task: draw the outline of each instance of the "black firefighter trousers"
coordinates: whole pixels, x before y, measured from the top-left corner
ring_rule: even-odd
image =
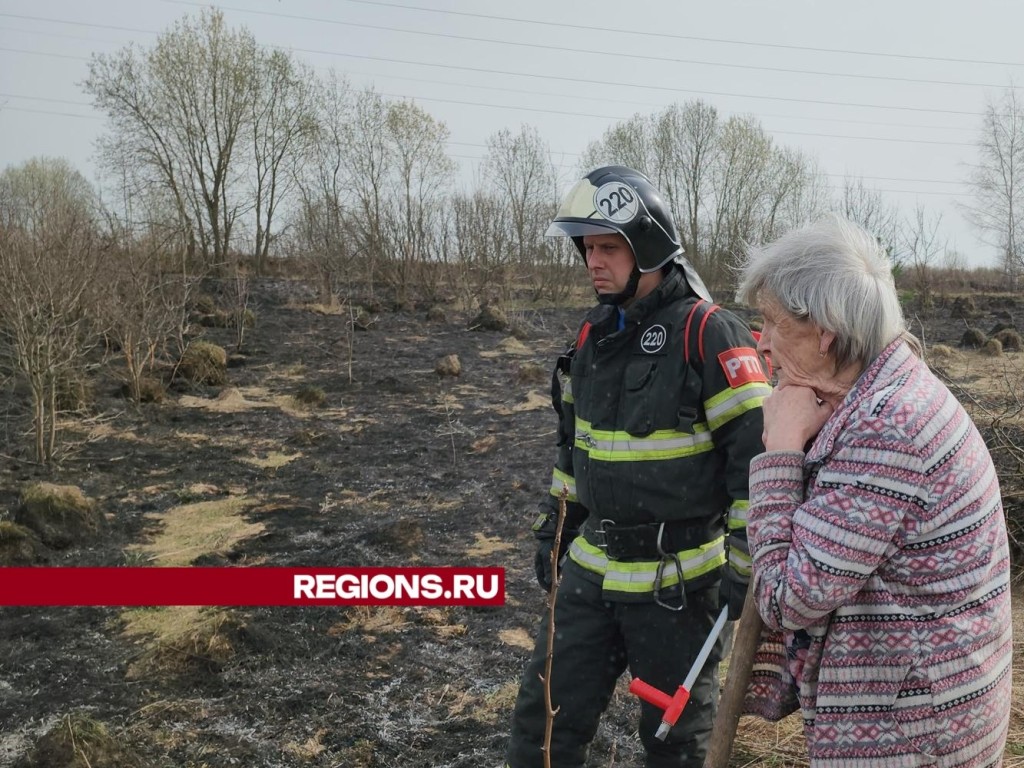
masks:
[[[556,600],[554,645],[551,678],[552,706],[556,709],[551,744],[551,768],[579,768],[584,765],[588,746],[596,733],[600,717],[608,705],[619,677],[626,671],[672,696],[683,682],[717,618],[718,586],[687,594],[687,608],[675,612],[654,603],[622,603],[603,600],[601,586],[581,577],[578,565],[567,560]],[[719,692],[718,666],[731,636],[731,624],[727,624],[691,691],[689,702],[665,741],[654,738],[663,714],[659,708],[642,701],[639,734],[646,751],[646,768],[702,768],[709,743]],[[547,653],[548,613],[545,609],[532,657],[526,668],[515,706],[506,758],[509,768],[542,768],[545,722],[544,688],[541,681]]]

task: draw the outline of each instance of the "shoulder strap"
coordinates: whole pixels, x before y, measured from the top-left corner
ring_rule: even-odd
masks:
[[[697,340],[698,362],[703,366],[704,358],[704,350],[703,343],[705,327],[709,317],[715,312],[719,310],[721,306],[709,302],[704,299],[699,299],[691,309],[687,316],[684,329],[684,357],[689,362],[695,360],[691,356],[691,329],[694,323],[698,323],[697,332]]]

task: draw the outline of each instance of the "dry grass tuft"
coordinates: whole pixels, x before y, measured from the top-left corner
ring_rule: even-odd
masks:
[[[0,566],[25,566],[33,564],[41,554],[42,550],[40,544],[31,530],[16,523],[6,520],[0,520]]]
[[[292,741],[285,744],[282,750],[304,761],[312,761],[319,757],[326,748],[322,742],[324,737],[329,731],[325,728],[320,728],[302,744]]]
[[[494,537],[490,537],[475,531],[474,536],[475,540],[473,544],[467,547],[466,552],[471,561],[481,559],[487,555],[499,552],[507,551],[516,548],[513,543]]]
[[[231,612],[223,609],[194,606],[171,606],[167,607],[129,609],[121,613],[124,634],[134,639],[141,648],[137,656],[130,662],[126,674],[127,679],[139,679],[151,676],[179,675],[214,672],[235,654],[236,639],[241,628],[240,620]]]
[[[131,548],[154,564],[161,566],[187,566],[203,554],[226,554],[238,542],[262,532],[264,528],[262,524],[249,523],[240,515],[257,503],[257,499],[241,496],[223,499],[197,502],[175,507],[164,513],[147,515],[147,519],[162,522],[162,530],[150,543]]]
[[[941,344],[937,344],[927,348],[925,358],[929,361],[933,361],[943,362],[960,357],[961,353],[947,345]]]
[[[202,341],[195,341],[186,348],[179,363],[178,373],[187,380],[199,384],[206,384],[218,386],[223,385],[227,382],[227,354],[223,348],[210,342]]]
[[[41,736],[33,748],[18,764],[22,768],[98,768],[102,766],[116,766],[120,768],[136,768],[146,763],[119,737],[112,734],[103,723],[81,713],[74,712],[63,716],[53,728]]]
[[[85,496],[83,492],[76,486],[40,482],[27,485],[22,490],[13,521],[35,532],[46,545],[60,549],[93,537],[99,532],[103,524],[103,517],[93,501]]]
[[[803,768],[809,765],[803,731],[802,720],[797,712],[776,723],[771,723],[752,716],[744,716],[740,721],[730,763],[733,768],[745,768],[755,766],[768,766],[782,768]]]
[[[534,647],[534,639],[523,627],[516,627],[514,628],[501,630],[498,634],[500,640],[507,645],[523,649],[528,651],[532,651]]]
[[[253,456],[239,458],[240,462],[262,469],[276,469],[286,465],[299,458],[304,454],[300,452],[293,454],[286,454],[276,451],[271,451],[264,457]]]
[[[294,393],[293,398],[297,407],[316,408],[322,406],[326,400],[326,394],[322,388],[311,385],[303,385]]]
[[[328,629],[328,636],[337,637],[355,631],[359,631],[369,635],[386,634],[403,631],[409,624],[403,609],[395,606],[354,606],[347,609],[343,619]]]
[[[1003,353],[1003,347],[1001,342],[995,338],[989,338],[981,349],[981,354],[991,357],[1001,357]]]

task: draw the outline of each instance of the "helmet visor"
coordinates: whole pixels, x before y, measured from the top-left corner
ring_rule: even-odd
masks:
[[[582,237],[588,235],[598,235],[614,233],[621,233],[618,229],[608,224],[574,221],[564,221],[554,220],[545,232],[546,237],[566,236],[571,237]]]
[[[596,187],[588,178],[584,178],[575,185],[564,199],[555,217],[554,224],[570,221],[580,222],[586,221],[599,226],[599,230],[610,230],[620,232],[639,216],[647,213],[646,207],[638,192],[622,180],[613,180]],[[547,234],[585,234],[578,232],[567,232],[549,229]]]

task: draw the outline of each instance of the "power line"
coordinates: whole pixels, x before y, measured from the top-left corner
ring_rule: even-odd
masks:
[[[24,95],[0,92],[0,97],[7,98],[11,98],[27,100],[40,101],[78,106],[90,107],[93,105],[89,102],[75,101],[73,100]]]
[[[540,92],[533,90],[508,88],[489,85],[483,86],[474,84],[387,74],[347,70],[345,75],[356,75],[373,78],[404,80],[421,83],[456,86],[462,88],[468,88],[551,97],[591,100],[591,97],[560,93]],[[972,131],[976,129],[946,126],[896,123],[877,121],[807,116],[767,114],[756,114],[757,119],[808,120],[822,122],[836,122],[846,124],[871,125],[875,126],[931,130]],[[637,105],[658,108],[664,107],[663,103],[642,102],[601,97],[602,102]]]
[[[414,96],[381,92],[380,95],[389,98],[417,101],[439,102],[464,106],[471,106],[498,109],[507,109],[577,117],[586,117],[613,120],[625,120],[624,116],[556,110],[541,108],[487,103],[434,97]],[[768,133],[811,137],[918,144],[974,147],[974,143],[901,138],[827,134],[823,133],[779,130],[773,130]],[[24,108],[17,111],[32,111]],[[34,98],[32,97],[13,97],[18,98]],[[67,102],[77,104],[78,102]]]
[[[386,93],[379,94],[389,98],[405,99],[446,103],[467,106],[473,106],[522,111],[539,112],[551,114],[614,120],[623,120],[628,119],[623,116],[564,111],[511,105],[501,105],[441,98]],[[918,139],[908,139],[843,135],[778,130],[771,133],[804,136],[860,140],[883,141],[901,143],[974,147],[975,144],[968,142],[954,142]]]
[[[398,59],[315,49],[291,48],[290,51],[411,65],[419,67],[430,67],[462,70],[485,74],[496,74],[547,80],[562,80],[567,82],[598,85],[604,87],[621,87],[633,89],[642,89],[720,97],[740,98],[808,104],[935,113],[979,117],[985,114],[970,111],[882,105],[803,98],[768,96],[757,94],[750,94],[659,86],[641,83],[626,83],[603,80],[567,77],[547,74],[541,75],[529,73]]]
[[[85,57],[77,56],[66,54],[61,54],[20,49],[5,47],[0,47],[0,51],[42,56],[48,56],[58,58],[77,60],[84,61],[89,61],[89,58]]]
[[[92,43],[101,42],[112,44],[120,44],[116,41],[110,40],[99,40],[96,38],[77,35],[64,34],[56,32],[49,32],[38,30],[34,30],[5,26],[0,26],[0,30],[22,34],[29,34],[48,37],[53,37],[63,39],[78,40]]]
[[[0,17],[16,18],[23,20],[39,21],[43,22],[64,24],[74,26],[80,26],[144,34],[159,34],[158,31],[103,24],[100,24],[63,19],[57,19],[35,16],[7,13],[0,12]]]
[[[998,84],[935,80],[877,75],[854,74],[723,62],[717,62],[626,53],[573,48],[542,44],[409,29],[324,18],[238,8],[229,6],[213,6],[188,0],[162,0],[168,3],[193,7],[212,7],[233,12],[339,25],[344,26],[490,44],[506,45],[526,48],[593,55],[678,64],[691,64],[767,72],[811,75],[819,77],[836,77],[921,84],[994,88],[1005,88],[1006,84]]]
[[[939,180],[865,176],[860,175],[821,173],[822,176],[830,177],[923,183],[952,184],[959,184],[963,182]],[[0,111],[10,111],[99,120],[104,118],[98,115],[87,115],[47,110],[4,106]],[[896,190],[879,188],[877,191],[891,193],[922,194],[946,196],[961,196],[961,194],[948,192],[915,190]],[[447,144],[486,148],[486,145],[467,142],[448,141]],[[448,156],[466,159],[481,161],[484,157],[454,154]],[[548,151],[550,155],[580,156],[580,153]],[[35,98],[33,97],[20,97],[0,93],[0,97],[9,98]],[[561,164],[555,164],[560,168],[572,168],[572,166]],[[40,100],[59,102],[63,100],[51,99]],[[864,137],[840,137],[844,138],[866,138]],[[67,102],[76,104],[79,102]]]
[[[0,108],[0,113],[7,111],[30,113],[81,118],[99,120],[104,118],[99,115],[89,115],[37,109],[18,107],[4,106]]]
[[[328,50],[273,45],[268,47],[291,52],[359,59],[414,66],[458,70],[490,75],[494,74],[535,79],[556,80],[572,83],[599,85],[603,87],[616,87],[732,98],[737,98],[819,105],[906,111],[979,117],[984,114],[970,111],[914,107],[903,105],[896,106],[802,98],[773,96],[661,86],[644,83],[626,83],[584,78],[574,78],[547,74],[541,75],[531,73],[419,61],[348,53]],[[59,19],[18,16],[46,22],[74,24],[80,26],[133,31],[129,28],[80,22],[66,22]],[[42,55],[61,55],[7,48],[0,48],[4,50]],[[151,30],[133,30],[149,34],[160,34]],[[12,16],[1,12],[0,16]]]
[[[660,32],[652,32],[545,21],[439,9],[368,0],[342,0],[347,2],[373,6],[397,8],[424,12],[520,23],[553,27],[613,33],[619,35],[630,35],[721,44],[823,53],[853,55],[869,57],[879,57],[964,64],[976,64],[1020,67],[1024,63],[983,60],[865,51],[846,49],[834,49],[775,43],[758,42],[675,34]]]
[[[940,191],[910,190],[873,187],[874,191],[882,193],[922,195],[926,195],[946,197],[963,197],[967,193]],[[447,157],[470,160],[478,162],[482,162],[486,157],[468,155],[453,153],[448,153]],[[842,187],[827,185],[823,188],[836,192],[841,192],[845,189]],[[574,170],[575,166],[560,164],[552,164],[557,168],[561,168]],[[836,176],[838,174],[819,174],[827,177]],[[447,142],[450,144],[460,144],[460,142]],[[856,178],[879,178],[877,177],[862,177],[860,176]],[[942,182],[945,183],[954,183],[952,182]]]
[[[951,184],[960,185],[965,182],[957,180],[923,179],[918,178],[866,176],[859,174],[842,174],[818,172],[820,176],[839,178],[847,178],[916,183]],[[446,144],[488,149],[488,144],[447,140]],[[582,156],[583,153],[548,150],[553,155]]]
[[[896,177],[881,177],[856,175],[852,178],[858,178],[885,181],[944,184],[962,184],[958,181]],[[11,98],[42,101],[79,106],[91,106],[89,103],[63,99],[29,96],[0,92],[0,98]],[[93,119],[103,119],[98,116],[59,112],[18,107],[5,107],[4,109],[13,111],[60,115]],[[447,144],[487,149],[489,145],[477,143],[449,140]],[[862,137],[834,136],[826,134],[807,134],[809,135],[833,138],[850,138],[873,139],[883,141],[890,140],[878,137]],[[570,156],[579,157],[583,153],[549,150],[549,154],[560,156]],[[821,173],[825,177],[850,178],[851,174],[843,174]]]

